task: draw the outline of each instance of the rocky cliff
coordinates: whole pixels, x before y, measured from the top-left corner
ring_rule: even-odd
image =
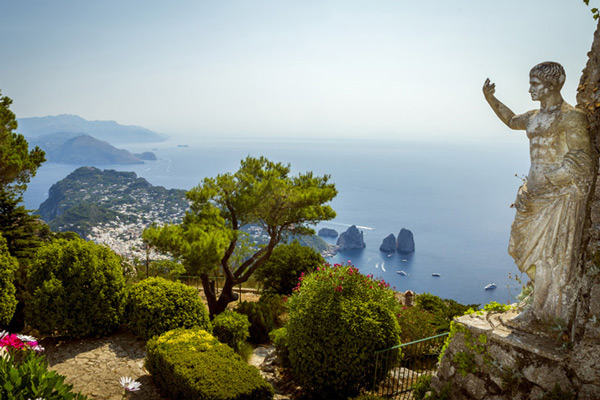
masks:
[[[318,231],[318,235],[324,237],[338,237],[338,232],[334,229],[327,228],[323,228]]]
[[[396,244],[396,250],[400,253],[407,254],[405,253],[410,253],[415,251],[415,245],[414,240],[413,233],[409,230],[402,228],[398,236]]]
[[[380,251],[390,253],[395,252],[396,248],[396,240],[395,235],[391,234],[385,238],[382,243],[380,247]]]
[[[366,247],[363,237],[363,232],[358,230],[358,229],[354,224],[345,231],[346,232],[341,233],[336,243],[340,250],[359,249]]]

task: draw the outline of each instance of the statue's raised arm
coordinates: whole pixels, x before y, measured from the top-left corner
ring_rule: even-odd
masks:
[[[483,92],[486,100],[500,120],[510,128],[517,130],[525,130],[529,115],[528,113],[516,116],[514,112],[501,102],[495,97],[495,83],[491,83],[489,78],[487,78],[483,86]]]
[[[595,175],[591,142],[586,114],[563,101],[560,91],[565,81],[565,71],[559,63],[545,62],[537,65],[530,70],[529,89],[532,100],[540,102],[540,108],[517,115],[495,98],[495,86],[488,78],[483,85],[484,96],[498,117],[512,129],[525,129],[528,137],[531,163],[526,181],[520,188],[515,201],[516,214],[511,230],[509,252],[520,270],[528,275],[533,284],[533,291],[529,305],[515,320],[525,324],[539,322],[547,323],[558,319],[568,323],[572,321],[576,303],[576,272],[582,249],[582,238],[587,202],[592,180]]]

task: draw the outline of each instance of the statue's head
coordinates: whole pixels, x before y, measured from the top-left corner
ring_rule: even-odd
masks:
[[[530,91],[533,100],[538,100],[545,95],[551,92],[560,92],[564,84],[566,76],[564,69],[559,63],[553,62],[543,62],[533,67],[530,72]]]

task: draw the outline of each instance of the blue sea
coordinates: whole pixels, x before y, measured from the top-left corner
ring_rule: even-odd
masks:
[[[291,164],[293,173],[312,171],[318,175],[329,174],[340,194],[330,203],[338,215],[334,220],[321,223],[317,228],[326,227],[335,229],[340,233],[353,224],[363,231],[367,248],[360,250],[340,252],[329,262],[352,262],[364,273],[381,277],[399,290],[412,290],[418,293],[427,292],[464,303],[513,302],[520,289],[519,284],[508,276],[518,271],[507,251],[508,241],[514,210],[510,206],[522,181],[514,175],[526,175],[528,168],[527,140],[459,142],[420,142],[416,141],[340,139],[330,140],[294,140],[290,139],[238,140],[213,138],[194,141],[183,139],[143,145],[117,146],[134,152],[153,151],[159,159],[136,165],[103,165],[98,168],[133,171],[153,184],[171,188],[190,189],[206,177],[237,170],[240,160],[248,155],[257,156],[263,155],[272,160]],[[45,163],[30,184],[25,196],[25,206],[34,210],[46,199],[49,187],[73,171],[77,166],[52,163]],[[409,256],[381,253],[379,247],[383,239],[391,233],[397,236],[401,228],[410,229],[414,235],[416,251]],[[498,287],[493,290],[484,290],[484,286],[493,281]],[[396,271],[403,271],[408,275],[402,276]]]

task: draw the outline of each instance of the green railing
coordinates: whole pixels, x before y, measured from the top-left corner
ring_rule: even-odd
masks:
[[[377,395],[384,397],[395,398],[399,398],[402,394],[412,391],[413,386],[421,375],[432,375],[436,368],[439,354],[443,345],[448,332],[442,334],[399,345],[388,349],[377,351],[375,355],[376,359],[374,375],[376,381],[385,371],[389,371],[383,380],[378,385]]]

